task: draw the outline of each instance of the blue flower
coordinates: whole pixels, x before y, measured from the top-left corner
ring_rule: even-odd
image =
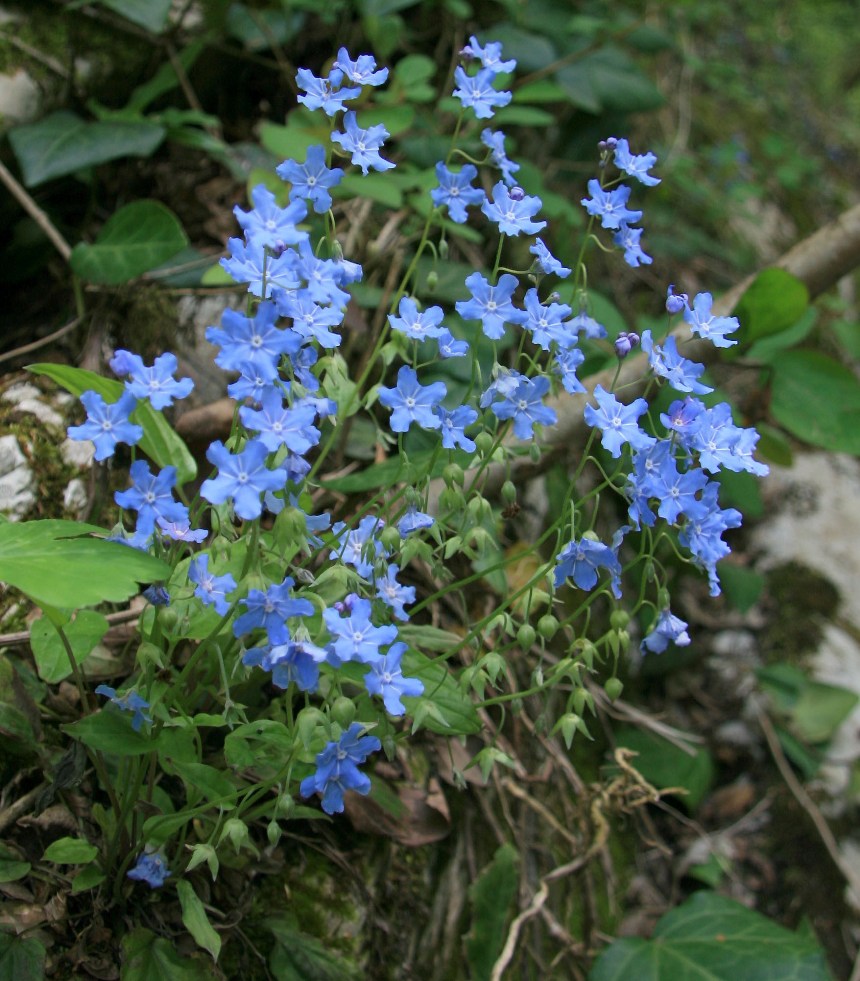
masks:
[[[297,99],[310,110],[322,109],[328,116],[332,117],[339,111],[344,110],[343,101],[357,98],[361,93],[361,88],[340,88],[344,72],[339,68],[333,68],[328,78],[317,78],[307,69],[302,68],[297,71],[296,81],[299,88],[304,90],[305,94],[298,95]]]
[[[622,185],[610,191],[604,190],[597,179],[590,179],[587,185],[591,198],[584,198],[580,201],[589,214],[601,218],[602,227],[609,229],[619,229],[622,222],[633,224],[642,218],[642,212],[627,210],[626,204],[631,192],[630,186]]]
[[[423,340],[433,337],[439,338],[445,331],[440,326],[444,313],[441,307],[432,306],[419,313],[415,300],[405,295],[400,301],[398,310],[399,316],[389,315],[388,319],[392,328],[415,340]]]
[[[342,662],[355,660],[365,663],[371,663],[380,656],[380,647],[391,644],[397,637],[397,627],[393,625],[375,626],[371,620],[372,602],[351,593],[347,598],[350,605],[349,614],[345,617],[341,617],[336,609],[327,609],[323,611],[323,619],[328,630],[334,636],[333,649],[338,660]]]
[[[689,297],[686,293],[674,294],[674,285],[670,284],[667,289],[666,300],[665,304],[667,312],[671,315],[679,314],[688,307]]]
[[[200,553],[190,563],[188,572],[189,580],[196,584],[195,595],[206,605],[213,605],[220,616],[226,615],[230,607],[229,596],[236,590],[237,585],[232,575],[228,573],[222,576],[217,576],[209,572],[208,568],[209,556],[205,553]]]
[[[160,888],[171,874],[167,867],[165,856],[160,852],[144,852],[139,857],[134,867],[127,872],[127,877],[134,880],[144,882],[152,888]]]
[[[276,203],[275,195],[263,184],[259,184],[250,191],[254,209],[245,213],[238,205],[234,207],[234,214],[245,235],[248,245],[256,248],[263,247],[277,249],[287,245],[294,245],[308,238],[308,233],[297,228],[298,224],[307,217],[307,207],[302,200],[293,201],[287,208],[281,208]]]
[[[204,481],[200,489],[200,495],[212,504],[222,504],[229,500],[233,502],[235,512],[241,519],[250,520],[258,518],[262,512],[261,495],[266,491],[280,490],[286,483],[286,476],[282,470],[271,470],[266,467],[266,459],[270,451],[261,440],[250,440],[242,451],[232,455],[220,441],[213,442],[207,450],[206,457],[219,471],[217,476]]]
[[[299,244],[298,253],[293,253],[293,269],[307,284],[305,295],[319,303],[328,304],[345,307],[349,301],[351,295],[340,288],[343,275],[343,270],[340,264],[334,260],[318,258],[308,240]]]
[[[569,326],[578,333],[583,333],[587,339],[601,339],[607,336],[606,328],[586,313],[582,312],[572,319]]]
[[[370,695],[381,695],[386,711],[391,715],[397,717],[402,716],[406,710],[401,700],[402,696],[417,697],[424,692],[424,683],[418,679],[404,677],[401,668],[401,660],[408,647],[405,643],[399,642],[391,645],[387,653],[372,664],[364,679],[366,689]]]
[[[735,331],[739,328],[739,321],[733,317],[717,316],[712,313],[713,296],[707,292],[696,295],[693,302],[693,308],[686,307],[683,314],[683,318],[690,326],[692,333],[711,341],[715,347],[726,348],[737,343],[737,339],[730,339],[726,335]]]
[[[651,330],[645,330],[642,334],[641,341],[642,349],[649,357],[649,365],[655,374],[666,379],[676,391],[704,394],[712,392],[712,388],[697,381],[705,369],[704,365],[696,363],[684,358],[678,353],[676,341],[673,336],[667,336],[662,347],[653,343]]]
[[[571,269],[562,265],[560,261],[553,256],[541,238],[537,238],[529,251],[536,256],[536,262],[542,273],[546,275],[554,274],[561,278],[565,278],[570,275]]]
[[[124,509],[136,510],[141,515],[151,515],[153,519],[162,518],[168,521],[177,521],[187,518],[187,508],[173,499],[173,489],[176,484],[177,472],[175,467],[167,466],[154,476],[145,460],[136,460],[130,466],[131,487],[125,491],[117,491],[114,496],[116,503]]]
[[[690,644],[691,640],[687,631],[688,623],[673,615],[667,607],[661,611],[651,629],[641,642],[641,652],[662,653],[671,642],[678,646],[686,646]]]
[[[294,682],[300,691],[311,692],[317,691],[320,671],[319,665],[325,661],[327,652],[322,648],[305,641],[291,641],[264,648],[253,648],[246,651],[242,658],[243,664],[249,667],[258,666],[272,674],[272,683],[281,689],[287,689]]]
[[[137,405],[137,398],[126,390],[115,403],[106,403],[101,395],[94,391],[84,391],[79,398],[87,411],[87,421],[81,425],[68,427],[68,437],[73,440],[91,440],[95,448],[95,460],[100,461],[113,456],[118,443],[133,445],[140,441],[144,434],[143,427],[129,422],[129,417]]]
[[[551,408],[542,404],[542,398],[549,392],[550,380],[545,375],[533,379],[525,378],[521,379],[513,392],[501,402],[495,402],[490,408],[499,419],[513,419],[514,434],[520,439],[527,440],[533,437],[533,427],[536,422],[542,425],[554,425],[557,420],[556,412]]]
[[[103,684],[96,687],[95,693],[106,697],[121,710],[133,713],[132,722],[132,728],[138,732],[144,722],[151,723],[152,719],[143,711],[150,707],[150,703],[132,689],[117,695],[116,689]]]
[[[470,164],[463,165],[459,172],[451,172],[440,160],[436,165],[436,174],[440,185],[430,191],[431,199],[436,207],[447,206],[450,219],[457,223],[465,223],[468,217],[466,206],[481,204],[486,198],[483,189],[472,187],[471,182],[477,175],[477,168]]]
[[[371,786],[369,778],[358,770],[358,765],[364,763],[369,755],[382,747],[378,738],[364,734],[364,726],[358,722],[353,722],[337,741],[329,742],[326,747],[316,758],[317,770],[301,782],[300,789],[302,796],[309,797],[316,793],[322,794],[322,808],[328,814],[341,813],[344,807],[344,794],[346,790],[353,790],[366,796]]]
[[[661,179],[655,177],[646,172],[656,163],[657,157],[651,152],[641,155],[635,155],[631,154],[628,141],[624,138],[616,140],[614,160],[616,166],[630,176],[635,178],[643,184],[649,186],[654,186],[660,183]]]
[[[236,618],[233,624],[233,633],[237,637],[259,628],[266,630],[272,644],[286,644],[291,638],[285,622],[293,617],[314,615],[314,607],[309,600],[302,598],[295,598],[291,591],[296,582],[287,575],[280,584],[272,584],[264,591],[257,589],[250,590],[246,598],[240,601],[240,606],[244,606],[246,611]]]
[[[227,386],[227,394],[237,402],[249,400],[256,404],[260,404],[268,391],[282,392],[269,371],[261,370],[260,366],[247,362],[241,362],[236,366],[240,377]]]
[[[633,449],[642,449],[655,443],[654,437],[648,435],[639,428],[637,420],[649,407],[644,398],[638,398],[628,405],[619,402],[612,393],[605,391],[601,385],[597,385],[593,393],[598,403],[598,409],[588,404],[584,411],[584,417],[587,424],[601,429],[603,434],[601,442],[604,448],[615,458],[620,457],[622,444],[629,443]]]
[[[415,587],[405,586],[397,581],[396,575],[400,570],[396,564],[392,563],[388,565],[386,574],[375,579],[376,595],[379,599],[393,610],[395,617],[401,620],[408,620],[408,615],[404,608],[404,604],[414,602],[416,594]]]
[[[303,199],[311,202],[316,213],[324,213],[331,208],[332,200],[329,190],[340,183],[344,173],[342,168],[328,168],[325,163],[325,149],[321,144],[308,147],[305,164],[300,164],[291,158],[276,167],[276,174],[291,185],[289,193],[290,200]]]
[[[456,310],[465,320],[474,319],[481,320],[483,332],[490,338],[496,340],[503,336],[505,323],[524,324],[528,317],[524,311],[514,307],[511,298],[519,284],[515,276],[507,273],[500,275],[497,285],[493,286],[477,271],[466,278],[465,284],[472,293],[472,299],[465,301],[456,301],[455,306]]]
[[[444,382],[435,382],[425,387],[418,383],[416,370],[404,364],[399,370],[396,388],[380,387],[379,392],[379,400],[386,407],[392,409],[391,428],[394,432],[406,432],[413,422],[426,429],[439,429],[441,424],[439,417],[434,414],[433,410],[445,397],[447,390]]]
[[[320,432],[313,424],[317,414],[312,406],[298,403],[292,407],[285,405],[282,397],[277,389],[271,389],[262,394],[262,407],[259,411],[248,407],[240,407],[239,412],[240,421],[247,429],[257,433],[260,440],[271,453],[285,445],[294,453],[303,454],[319,442]]]
[[[435,523],[435,519],[429,514],[419,511],[414,506],[410,506],[398,523],[397,527],[401,536],[404,537],[417,531],[429,528]]]
[[[515,59],[501,61],[502,45],[498,42],[488,42],[483,48],[479,43],[476,37],[472,35],[469,40],[469,44],[460,51],[462,55],[480,60],[483,68],[495,73],[510,73],[514,71],[517,63]]]
[[[277,328],[278,311],[274,302],[260,302],[252,320],[229,308],[224,310],[222,317],[222,330],[212,326],[206,328],[205,336],[210,343],[220,346],[222,350],[215,356],[215,363],[225,370],[242,370],[244,365],[253,365],[269,383],[278,377],[278,362],[282,356],[296,354],[302,345],[302,337],[293,330]]]
[[[540,198],[526,195],[517,187],[510,189],[501,181],[494,186],[492,200],[485,200],[481,207],[482,212],[492,221],[497,224],[501,233],[514,237],[522,232],[533,234],[545,227],[546,221],[534,222],[530,219],[538,212],[541,206]]]
[[[175,520],[168,520],[159,516],[157,523],[164,534],[172,540],[199,543],[205,540],[208,534],[205,529],[191,529],[188,515],[184,515],[180,518]]]
[[[721,538],[723,531],[740,526],[742,519],[740,512],[733,508],[721,509],[718,503],[718,484],[710,483],[703,494],[704,517],[696,517],[685,523],[678,536],[680,544],[689,550],[697,564],[707,572],[709,579],[711,596],[717,596],[720,592],[720,584],[716,569],[717,562],[731,551],[729,547]]]
[[[375,58],[371,55],[360,55],[353,61],[345,47],[341,47],[334,62],[333,67],[342,70],[349,80],[359,85],[378,86],[384,84],[388,77],[389,71],[387,67],[377,70]]]
[[[614,596],[619,599],[621,595],[620,582],[621,566],[615,551],[599,541],[584,535],[579,541],[573,539],[557,556],[557,564],[554,575],[554,582],[556,589],[568,578],[572,578],[575,585],[586,591],[593,589],[598,580],[598,569],[605,568],[610,574],[610,585]]]
[[[572,347],[568,349],[558,349],[554,355],[554,370],[561,378],[564,389],[571,394],[581,393],[586,391],[585,387],[579,380],[576,374],[576,369],[585,361],[585,354],[578,348]]]
[[[368,580],[373,574],[373,563],[377,557],[387,557],[387,552],[376,536],[377,531],[382,528],[384,522],[372,515],[366,515],[354,529],[349,529],[344,522],[337,522],[332,527],[332,531],[338,542],[338,548],[332,551],[345,563],[354,567],[359,576]]]
[[[493,131],[485,128],[480,135],[481,141],[490,151],[490,160],[501,172],[503,181],[512,188],[516,183],[513,174],[520,170],[520,164],[512,161],[507,157],[505,146],[505,135],[500,131]]]
[[[458,357],[463,357],[469,353],[469,344],[464,340],[456,338],[447,330],[443,330],[441,334],[436,338],[440,357],[444,359]]]
[[[492,69],[483,68],[474,76],[469,76],[462,67],[458,66],[455,70],[455,81],[458,87],[454,90],[453,95],[460,100],[464,107],[471,107],[478,118],[491,118],[494,114],[494,109],[507,105],[512,100],[512,93],[508,91],[497,91],[492,84],[496,74]]]
[[[613,241],[624,249],[624,258],[626,263],[634,268],[640,265],[648,265],[652,263],[652,257],[648,255],[641,249],[640,242],[643,229],[630,227],[627,223],[622,221],[618,230],[613,237]]]
[[[293,320],[292,329],[304,339],[315,339],[323,348],[330,349],[340,346],[342,338],[327,328],[341,325],[345,316],[342,311],[332,306],[321,305],[314,301],[309,290],[301,290],[294,293],[279,292],[275,294],[275,301],[281,314]]]
[[[382,123],[365,129],[359,128],[355,112],[347,112],[344,117],[345,133],[335,132],[331,133],[331,139],[341,146],[343,150],[352,154],[351,163],[361,167],[363,174],[367,175],[369,166],[380,172],[394,168],[395,164],[380,157],[379,149],[390,134]]]
[[[532,288],[525,295],[524,304],[528,319],[524,322],[524,328],[531,333],[533,341],[544,350],[549,350],[553,341],[562,348],[572,348],[576,342],[576,333],[570,329],[570,321],[565,319],[572,314],[571,306],[553,302],[546,305],[541,304],[537,289]]]
[[[111,369],[119,376],[129,375],[131,379],[125,382],[125,388],[138,399],[148,399],[155,410],[160,410],[173,404],[173,400],[185,398],[195,386],[193,380],[187,377],[177,381],[172,377],[177,369],[177,360],[174,354],[166,353],[156,358],[152,367],[147,367],[139,356],[121,349],[116,351],[110,362]]]
[[[478,412],[470,406],[461,405],[450,411],[441,406],[436,406],[436,411],[441,421],[442,446],[446,449],[453,449],[458,445],[467,452],[474,452],[477,444],[470,438],[465,435],[464,429],[475,422],[478,417]]]
[[[220,265],[236,282],[248,284],[248,291],[258,297],[262,296],[269,297],[274,289],[292,290],[301,284],[292,268],[293,254],[287,250],[276,256],[263,247],[252,243],[245,243],[241,238],[230,238],[227,242],[231,257],[220,259]]]

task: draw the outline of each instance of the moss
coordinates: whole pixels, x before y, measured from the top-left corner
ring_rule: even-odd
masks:
[[[767,663],[784,663],[803,664],[807,657],[815,651],[821,639],[825,623],[834,617],[839,603],[839,592],[830,580],[814,570],[797,562],[789,562],[770,571],[766,579],[767,594],[772,606],[774,614],[762,635],[761,648]]]

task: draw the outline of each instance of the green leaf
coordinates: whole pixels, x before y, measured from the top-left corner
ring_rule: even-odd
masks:
[[[421,0],[358,0],[358,9],[362,17],[381,17],[416,5]]]
[[[139,584],[165,580],[172,570],[166,563],[138,550],[100,538],[81,537],[93,533],[106,534],[102,529],[74,521],[41,520],[21,523],[0,523],[0,579],[14,586],[42,605],[71,609],[107,602],[122,602],[139,592]]]
[[[67,652],[56,626],[46,617],[41,617],[30,624],[30,642],[39,675],[46,683],[56,684],[70,676],[72,671]],[[110,627],[107,619],[100,613],[88,610],[80,610],[72,620],[62,627],[73,653],[77,664],[81,664],[89,655]]]
[[[458,647],[462,641],[462,637],[454,633],[428,625],[403,624],[398,628],[398,638],[413,647],[426,651],[432,651],[438,653],[446,653]]]
[[[506,843],[497,850],[491,862],[481,872],[468,892],[472,907],[472,923],[470,931],[465,940],[466,954],[472,977],[477,981],[489,981],[493,967],[504,945],[506,934],[506,924],[516,895],[519,877],[518,868],[519,854],[512,844]]]
[[[343,477],[321,480],[322,485],[328,489],[347,494],[385,487],[389,487],[404,479],[405,463],[398,454],[381,463],[375,464]],[[439,456],[433,450],[424,450],[409,455],[409,462],[421,473],[434,456]],[[448,459],[437,459],[432,471],[428,476],[432,478],[440,476],[448,462]],[[462,462],[455,453],[455,462]],[[462,458],[466,460],[469,458],[463,453]]]
[[[402,672],[406,677],[417,678],[424,683],[424,693],[418,697],[404,697],[403,702],[409,715],[415,717],[419,707],[423,707],[422,727],[447,736],[473,734],[481,731],[481,723],[474,705],[468,696],[464,693],[444,662],[430,659],[420,652],[410,649],[403,655]]]
[[[852,712],[858,701],[858,695],[852,691],[842,687],[809,680],[803,689],[792,712],[792,720],[794,728],[798,735],[806,741],[813,744],[829,741],[837,729]]]
[[[147,400],[140,402],[130,418],[144,429],[144,437],[136,446],[161,468],[170,465],[177,467],[177,482],[181,485],[194,479],[197,474],[197,465],[186,444],[165,419],[163,413],[154,409]],[[97,391],[107,402],[116,402],[124,391],[124,386],[117,380],[106,378],[94,372],[66,365],[46,363],[38,363],[27,366],[27,370],[50,378],[67,391],[76,396],[87,390]]]
[[[274,934],[275,944],[269,956],[269,966],[276,981],[357,981],[362,976],[355,967],[334,953],[330,944],[324,944],[316,938],[301,932],[291,920],[273,918],[264,921],[265,926]]]
[[[159,34],[165,27],[171,6],[171,0],[95,0],[100,4],[110,9],[153,34]]]
[[[51,843],[45,851],[43,860],[61,864],[89,864],[98,854],[98,848],[83,839],[68,837],[63,837]]]
[[[209,921],[203,905],[190,882],[181,878],[176,885],[182,911],[182,922],[197,944],[208,952],[216,963],[220,952],[222,940]]]
[[[84,868],[73,878],[71,886],[71,894],[76,895],[94,888],[101,884],[106,878],[105,873],[96,865],[89,865]]]
[[[228,764],[239,768],[252,767],[268,759],[282,759],[292,750],[294,741],[289,729],[282,723],[272,720],[261,720],[239,726],[227,735],[224,744],[224,755]]]
[[[632,765],[652,784],[659,789],[683,786],[689,793],[679,798],[690,811],[694,811],[709,789],[713,778],[713,762],[707,749],[691,745],[692,756],[670,742],[648,731],[631,726],[621,725],[616,734],[618,745],[634,751],[638,754],[632,761]]]
[[[860,385],[853,371],[818,351],[799,349],[779,353],[772,361],[773,376],[771,386],[771,413],[776,421],[795,436],[807,442],[835,452],[845,452],[860,456]]]
[[[543,127],[554,123],[556,119],[555,115],[542,109],[531,106],[519,104],[514,104],[500,109],[496,113],[496,124],[501,125],[516,125],[536,127]]]
[[[830,981],[824,956],[813,939],[794,933],[733,901],[707,891],[701,891],[660,919],[650,941],[635,938],[615,940],[598,958],[589,976],[590,981],[733,981]]]
[[[798,321],[807,309],[809,301],[808,289],[801,281],[783,269],[772,267],[759,273],[741,297],[733,311],[733,315],[739,319],[742,329],[739,338],[744,344],[788,329]]]
[[[142,112],[156,99],[179,86],[179,80],[173,63],[165,60],[153,77],[146,82],[135,88],[126,105],[126,109],[138,112]],[[190,43],[177,53],[177,61],[186,72],[190,71],[197,59],[205,48],[205,43],[201,38]]]
[[[70,112],[60,111],[51,114],[38,122],[12,128],[8,135],[27,187],[33,187],[54,178],[70,174],[82,169],[126,156],[148,157],[153,153],[165,136],[164,128],[151,122],[113,121],[87,122]]]
[[[17,854],[0,842],[0,883],[17,881],[28,875],[31,869],[31,863],[20,859]]]
[[[387,175],[371,173],[365,176],[354,174],[348,174],[342,179],[337,188],[333,189],[338,199],[367,198],[393,209],[397,209],[402,205],[403,197],[401,189],[395,184],[387,180]]]
[[[110,285],[125,283],[162,264],[188,245],[188,239],[176,216],[159,201],[146,200],[134,202],[122,208],[109,218],[99,233],[94,244],[79,243],[72,251],[70,262],[75,273],[85,280],[95,283]]]
[[[24,939],[0,930],[0,977],[14,981],[42,981],[45,977],[45,965],[46,949],[37,939]]]
[[[85,717],[77,722],[63,726],[63,731],[93,749],[122,757],[142,755],[158,749],[158,740],[151,737],[148,732],[133,730],[131,723],[131,715],[111,706]]]
[[[764,587],[765,579],[763,575],[751,569],[742,566],[729,563],[722,563],[720,569],[720,578],[722,589],[728,601],[732,607],[742,613],[747,612],[759,599]]]
[[[158,937],[151,931],[144,928],[137,928],[122,938],[123,959],[120,977],[122,981],[211,981],[212,975],[208,962],[187,957],[181,957],[167,940]]]
[[[165,772],[178,774],[188,785],[192,792],[197,790],[209,800],[217,800],[220,806],[226,809],[231,808],[230,798],[236,796],[238,792],[237,788],[225,773],[213,767],[200,763],[172,759],[164,762]]]
[[[396,80],[406,87],[422,84],[433,77],[437,69],[437,65],[434,59],[422,54],[409,54],[397,62],[392,74]]]

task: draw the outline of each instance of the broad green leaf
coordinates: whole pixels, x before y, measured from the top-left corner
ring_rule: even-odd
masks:
[[[31,864],[28,862],[19,858],[13,851],[6,846],[0,843],[0,883],[17,881],[28,875],[31,869]]]
[[[45,977],[45,965],[46,949],[37,939],[26,939],[0,930],[0,977],[12,981],[42,981]]]
[[[598,958],[589,976],[590,981],[713,981],[831,981],[824,956],[814,939],[792,932],[738,903],[708,891],[695,894],[683,904],[665,915],[659,922],[650,941],[634,938],[615,940]]]
[[[309,147],[318,144],[325,145],[329,138],[329,129],[314,118],[304,117],[300,114],[294,113],[290,117],[286,126],[264,121],[260,126],[260,141],[264,147],[280,159],[288,158],[304,162]]]
[[[414,717],[421,703],[435,707],[435,712],[424,715],[422,726],[434,732],[449,736],[472,734],[480,731],[481,723],[474,705],[470,699],[463,691],[443,661],[434,661],[417,651],[409,649],[403,657],[402,668],[404,676],[421,680],[424,685],[423,695],[414,698],[406,697],[402,700],[409,716]]]
[[[221,939],[210,923],[203,905],[190,882],[181,878],[176,885],[182,911],[182,922],[197,944],[208,952],[216,963],[220,953],[221,945]]]
[[[465,939],[466,953],[471,977],[478,981],[489,981],[494,963],[500,954],[506,938],[506,926],[517,891],[519,877],[518,868],[519,854],[512,844],[506,843],[497,850],[490,864],[483,869],[468,891],[472,907],[472,920],[471,929]]]
[[[291,919],[271,919],[263,921],[275,937],[275,944],[269,956],[269,966],[273,977],[279,981],[357,981],[365,975],[352,964],[344,960],[327,945],[316,938],[300,931]]]
[[[852,370],[818,351],[799,349],[779,353],[772,361],[771,412],[776,421],[795,436],[807,442],[835,452],[845,452],[860,456],[860,383]]]
[[[352,474],[332,479],[323,478],[321,482],[326,488],[342,493],[357,493],[382,487],[388,487],[404,479],[405,465],[400,456],[393,456],[383,462],[369,466]],[[439,456],[433,451],[427,450],[409,455],[409,462],[421,472],[434,456]],[[440,477],[449,460],[441,458],[437,460],[430,477]]]
[[[142,200],[126,205],[110,217],[101,230],[93,244],[79,243],[72,251],[70,262],[75,273],[85,280],[100,284],[115,285],[127,282],[146,272],[159,266],[188,245],[188,239],[176,216],[164,204],[151,200]]]
[[[171,759],[164,762],[164,769],[169,773],[175,773],[181,777],[193,791],[198,791],[210,800],[217,800],[222,808],[228,809],[232,807],[229,799],[236,796],[238,792],[236,787],[226,773],[205,764],[189,761]]]
[[[7,657],[0,655],[0,748],[4,753],[29,755],[39,751],[41,742],[39,728],[39,709],[33,697],[22,681],[14,665]]]
[[[54,178],[70,174],[82,169],[126,156],[147,157],[153,153],[165,136],[164,128],[151,122],[113,121],[88,122],[68,111],[58,111],[35,123],[15,127],[9,131],[8,136],[22,172],[26,187],[33,187]]]
[[[71,894],[76,895],[94,888],[101,884],[106,878],[105,873],[96,865],[90,865],[85,867],[73,878],[71,886]]]
[[[556,117],[551,113],[533,106],[526,105],[517,103],[497,110],[496,115],[496,125],[514,125],[532,127],[544,127],[555,122]]]
[[[778,352],[791,348],[798,347],[809,335],[815,326],[818,319],[818,311],[813,307],[808,307],[796,322],[778,333],[772,334],[754,342],[749,348],[744,350],[744,356],[751,361],[766,363],[770,363]],[[741,341],[745,332],[743,319],[741,322]],[[730,348],[729,353],[734,352],[736,348]]]
[[[142,426],[145,436],[136,446],[161,468],[171,465],[177,468],[177,482],[181,485],[194,479],[197,474],[197,465],[186,444],[165,419],[163,413],[154,409],[146,400],[140,402],[131,416],[132,421]],[[95,390],[109,403],[118,400],[124,389],[122,383],[87,370],[66,365],[46,363],[28,365],[26,370],[49,377],[76,397],[86,390]]]
[[[253,767],[262,763],[272,763],[284,759],[293,748],[294,740],[289,730],[283,723],[266,719],[236,727],[224,740],[224,756],[229,765],[240,768]]]
[[[156,99],[179,86],[179,80],[173,63],[165,60],[153,77],[134,90],[126,105],[127,110],[142,112]],[[197,59],[205,48],[205,43],[201,38],[190,43],[177,53],[177,61],[186,72],[190,71]]]
[[[428,625],[403,624],[398,629],[398,638],[421,651],[430,651],[438,653],[446,653],[457,647],[462,642],[462,637],[455,633]]]
[[[30,624],[30,642],[39,675],[43,681],[53,684],[58,683],[73,674],[65,646],[55,625],[46,617],[41,617]],[[71,621],[62,627],[78,665],[85,660],[108,630],[109,624],[106,618],[98,612],[87,610],[80,610]]]
[[[337,199],[367,198],[393,209],[397,209],[402,205],[403,197],[401,189],[395,184],[389,181],[386,174],[378,174],[370,173],[365,176],[357,174],[348,174],[341,181],[337,188],[333,189],[334,195]]]
[[[109,706],[74,723],[63,726],[63,731],[93,749],[123,757],[143,755],[158,748],[158,740],[153,738],[142,728],[139,732],[133,729],[131,723],[131,715],[113,706]]]
[[[393,70],[393,75],[395,79],[405,86],[417,85],[427,81],[433,77],[437,70],[437,64],[432,58],[422,54],[409,54],[397,62]]]
[[[808,289],[801,281],[783,269],[772,267],[759,273],[741,297],[733,311],[733,315],[738,318],[742,328],[738,338],[745,344],[786,330],[796,323],[806,311],[809,301]]]
[[[150,930],[143,928],[137,928],[122,938],[122,946],[123,956],[120,977],[122,981],[211,981],[212,976],[210,963],[201,959],[191,958],[187,956],[181,957],[168,941],[158,937]]]
[[[171,0],[96,0],[96,2],[110,9],[148,31],[155,34],[160,33],[166,25],[171,6]]]
[[[619,726],[616,735],[618,745],[634,751],[638,754],[632,761],[632,765],[652,784],[659,789],[682,787],[689,792],[680,798],[689,810],[695,810],[709,789],[713,778],[713,765],[710,754],[705,748],[690,746],[694,752],[692,756],[668,741],[648,731],[631,726]]]
[[[397,105],[372,108],[361,111],[358,117],[359,126],[366,128],[380,124],[384,125],[390,136],[395,136],[407,130],[411,126],[415,116],[415,109],[409,105]],[[394,171],[374,175],[381,178],[400,176]],[[382,147],[383,157],[388,158],[386,147]]]
[[[44,852],[43,860],[61,864],[89,864],[98,854],[98,848],[83,839],[68,837],[63,837],[51,843]]]
[[[105,534],[102,529],[72,521],[41,520],[28,522],[0,524],[0,580],[14,586],[42,605],[71,609],[107,602],[122,602],[139,592],[139,584],[165,580],[172,570],[166,563],[138,550],[100,538],[81,537],[92,533]]]

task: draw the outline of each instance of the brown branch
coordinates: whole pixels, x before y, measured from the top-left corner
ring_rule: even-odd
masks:
[[[46,214],[6,167],[0,161],[0,180],[8,189],[13,196],[43,231],[66,262],[68,262],[72,251],[70,246],[52,223]]]

